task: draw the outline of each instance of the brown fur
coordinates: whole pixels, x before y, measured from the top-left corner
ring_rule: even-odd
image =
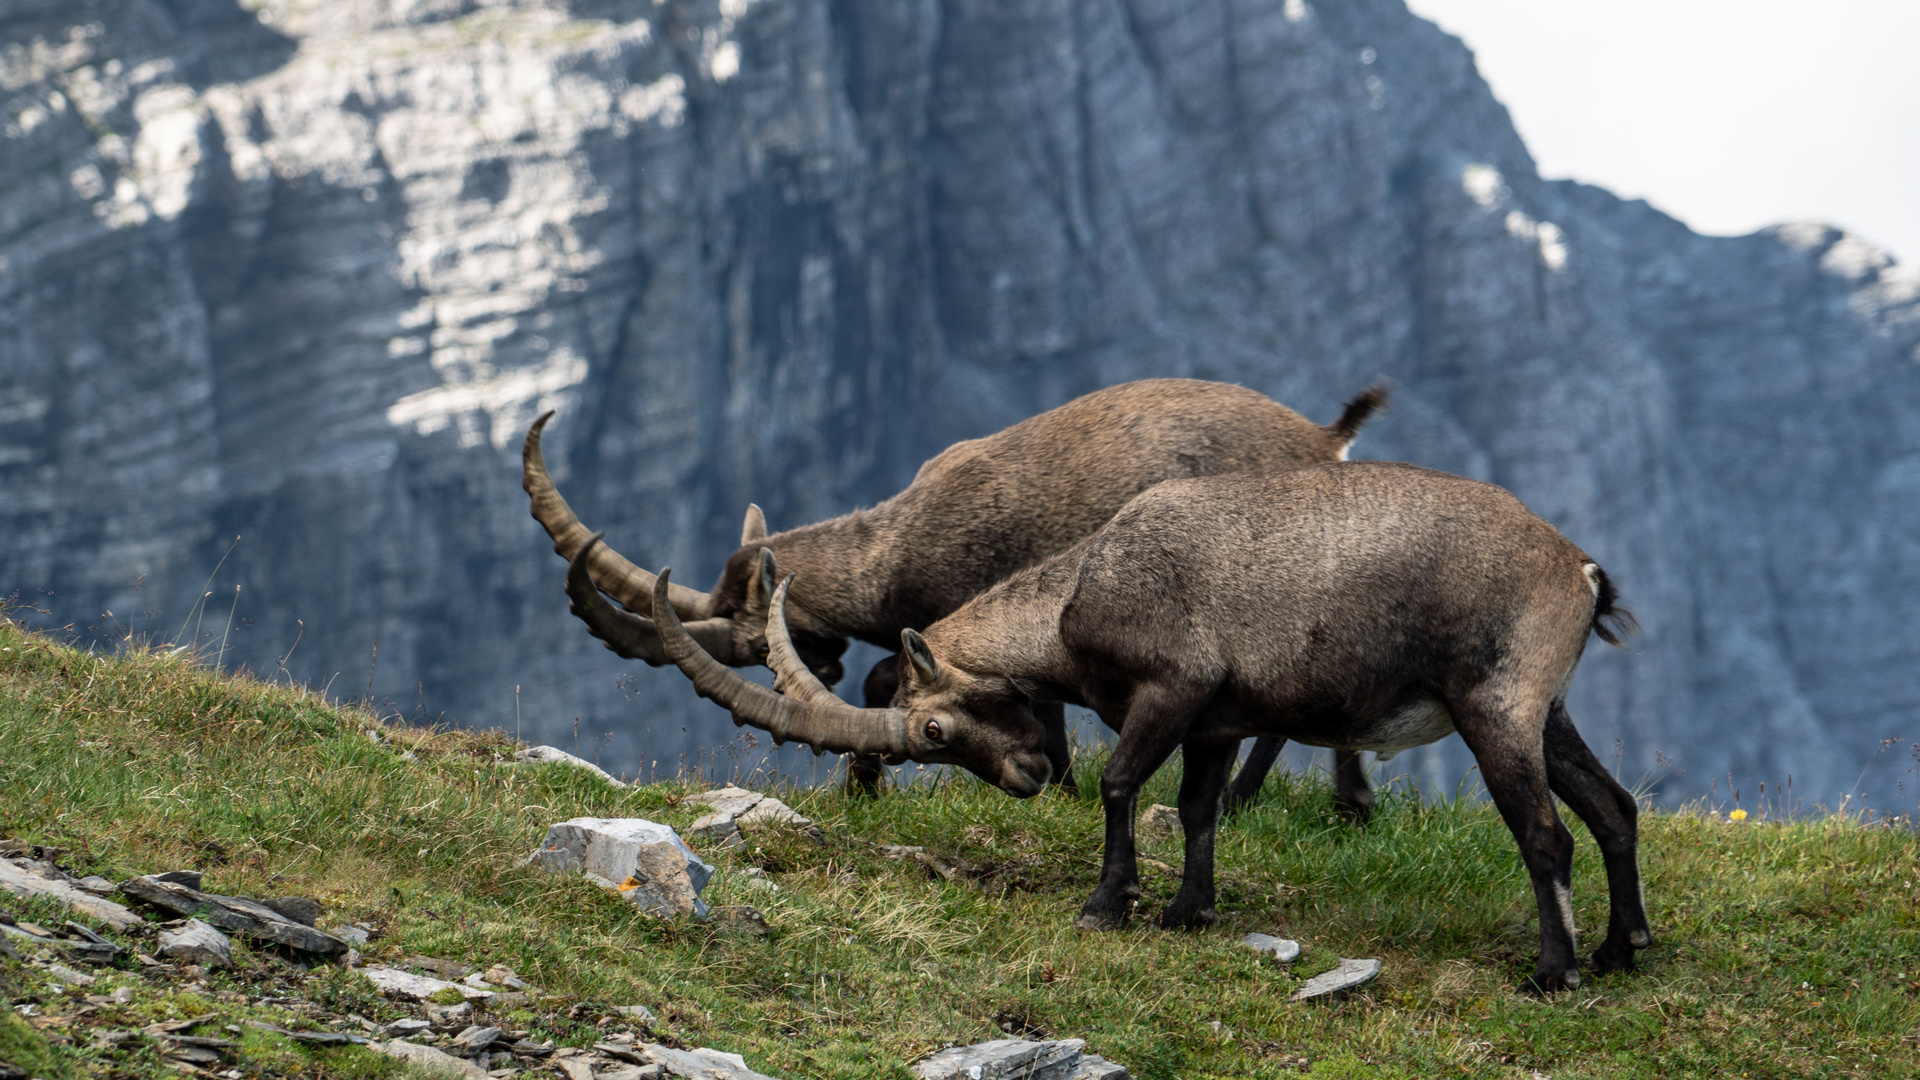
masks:
[[[1338,420],[1324,427],[1248,388],[1188,379],[1154,379],[1126,383],[1091,393],[990,436],[958,443],[924,464],[908,488],[872,508],[750,540],[762,524],[751,514],[742,546],[733,553],[708,597],[708,615],[731,622],[731,642],[717,658],[735,665],[761,662],[769,597],[779,574],[795,573],[788,618],[801,657],[831,685],[843,674],[838,660],[849,637],[893,649],[903,630],[927,627],[994,583],[1089,536],[1139,493],[1163,481],[1338,460],[1368,416],[1386,402],[1383,388],[1370,389],[1349,402]],[[584,586],[573,589],[576,614],[622,655],[663,663],[649,641],[628,649],[621,642],[651,632],[651,624],[606,607]],[[1071,779],[1063,711],[1055,705],[1046,713],[1056,781]],[[586,533],[567,511],[564,519],[542,519],[563,558],[581,553]],[[877,669],[867,683],[877,693],[888,693],[890,671]],[[762,549],[773,552],[772,565],[762,566]],[[877,766],[868,764],[863,775],[877,777]],[[596,572],[591,583],[610,587]]]
[[[1064,702],[1090,707],[1120,736],[1101,783],[1107,816],[1106,860],[1099,887],[1082,910],[1081,926],[1101,929],[1122,924],[1138,891],[1132,834],[1137,788],[1178,748],[1185,754],[1179,809],[1188,842],[1183,889],[1161,917],[1171,927],[1213,921],[1212,847],[1221,794],[1240,739],[1272,735],[1345,750],[1398,750],[1458,731],[1477,757],[1488,791],[1517,838],[1539,902],[1543,951],[1533,985],[1546,990],[1579,983],[1567,897],[1573,839],[1552,808],[1556,793],[1585,821],[1604,850],[1612,903],[1611,931],[1593,959],[1603,969],[1631,967],[1633,951],[1650,943],[1639,890],[1634,799],[1598,764],[1565,714],[1565,693],[1586,641],[1603,616],[1625,617],[1591,559],[1508,493],[1494,486],[1402,464],[1364,462],[1167,482],[1137,497],[1090,539],[1005,579],[925,630],[923,664],[903,665],[897,705],[913,760],[961,764],[1016,795],[1030,795],[1046,782],[1030,701]]]

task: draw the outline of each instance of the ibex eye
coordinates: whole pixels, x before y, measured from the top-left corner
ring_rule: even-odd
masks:
[[[942,730],[938,720],[930,720],[927,724],[925,730],[926,737],[931,741],[938,742],[942,739]]]

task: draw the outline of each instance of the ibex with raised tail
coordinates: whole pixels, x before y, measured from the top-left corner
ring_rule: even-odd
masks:
[[[1590,632],[1618,644],[1613,628],[1633,625],[1600,566],[1505,490],[1404,464],[1360,462],[1166,482],[1139,495],[1087,541],[1012,575],[920,633],[903,631],[900,690],[889,709],[857,709],[840,702],[797,660],[783,626],[785,582],[773,595],[766,634],[778,692],[753,684],[715,662],[686,636],[663,596],[653,605],[666,655],[738,720],[820,749],[962,766],[1018,798],[1042,791],[1054,769],[1034,702],[1065,702],[1092,708],[1120,737],[1100,781],[1107,833],[1101,879],[1078,919],[1089,930],[1121,926],[1139,893],[1133,831],[1138,788],[1178,748],[1184,753],[1178,808],[1186,840],[1183,886],[1159,919],[1168,928],[1208,923],[1214,919],[1213,847],[1221,795],[1242,737],[1277,737],[1346,750],[1398,751],[1458,732],[1475,755],[1487,790],[1518,842],[1538,902],[1542,953],[1531,985],[1545,991],[1579,984],[1569,887],[1574,839],[1553,808],[1556,794],[1586,823],[1602,850],[1612,904],[1609,931],[1592,960],[1601,970],[1626,969],[1651,941],[1637,869],[1637,804],[1585,745],[1566,712],[1566,692]]]

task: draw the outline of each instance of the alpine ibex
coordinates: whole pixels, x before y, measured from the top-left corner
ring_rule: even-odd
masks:
[[[799,654],[829,685],[838,682],[848,637],[894,649],[904,629],[923,629],[995,582],[1092,534],[1137,493],[1164,480],[1339,460],[1386,393],[1378,386],[1352,399],[1335,422],[1322,427],[1249,388],[1198,380],[1157,379],[1126,383],[1086,395],[992,435],[957,444],[924,464],[908,488],[872,508],[768,536],[760,509],[750,506],[740,545],[709,594],[675,586],[667,595],[692,636],[720,662],[737,667],[762,662],[769,600],[780,569],[799,574],[787,615]],[[572,610],[617,654],[658,666],[667,662],[649,619],[654,578],[603,545],[569,576]],[[572,562],[590,536],[554,487],[539,442],[550,412],[532,425],[523,452],[523,485],[558,554]],[[1040,706],[1056,783],[1072,784],[1063,706]],[[1356,754],[1340,768],[1342,804],[1361,816],[1373,799]],[[897,662],[890,656],[867,679],[868,705],[881,706],[892,700]],[[1255,749],[1256,769],[1240,779],[1248,797],[1257,790],[1279,747]],[[869,789],[879,778],[879,763],[855,758],[851,778]],[[625,611],[602,602],[596,588],[619,601]]]
[[[1213,846],[1221,793],[1243,736],[1277,736],[1347,750],[1400,751],[1458,731],[1476,757],[1488,792],[1516,838],[1538,900],[1542,953],[1531,983],[1543,991],[1578,985],[1569,884],[1574,839],[1553,808],[1556,794],[1586,823],[1602,849],[1612,905],[1609,932],[1592,959],[1600,969],[1631,969],[1634,951],[1651,943],[1637,868],[1637,805],[1584,744],[1564,707],[1568,687],[1590,630],[1613,644],[1633,623],[1598,564],[1501,488],[1400,463],[1355,462],[1163,483],[1134,499],[1091,539],[1004,580],[921,633],[902,632],[902,689],[889,709],[856,709],[841,703],[795,659],[783,626],[783,591],[774,594],[767,633],[778,694],[721,667],[682,634],[667,603],[654,603],[667,656],[739,721],[821,749],[962,766],[1019,798],[1040,792],[1052,770],[1032,701],[1084,704],[1120,734],[1101,781],[1107,834],[1101,880],[1078,919],[1084,929],[1119,927],[1139,894],[1133,832],[1137,789],[1179,747],[1184,755],[1178,807],[1186,841],[1183,885],[1159,921],[1173,928],[1214,920]]]

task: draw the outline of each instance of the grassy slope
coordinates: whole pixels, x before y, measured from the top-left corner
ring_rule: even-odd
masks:
[[[74,868],[111,877],[196,865],[218,892],[314,895],[330,907],[323,925],[355,920],[381,929],[369,958],[422,954],[511,967],[559,999],[505,1021],[572,1044],[590,1040],[599,1005],[645,1003],[661,1016],[656,1033],[743,1053],[757,1069],[784,1077],[906,1077],[905,1063],[942,1044],[1000,1037],[992,1018],[1013,1016],[1056,1037],[1078,1037],[1143,1078],[1268,1075],[1361,1076],[1920,1076],[1920,842],[1912,833],[1834,819],[1730,825],[1699,815],[1644,815],[1642,859],[1657,942],[1636,974],[1599,978],[1545,1003],[1512,993],[1537,948],[1531,901],[1511,838],[1488,807],[1389,796],[1364,835],[1330,820],[1327,789],[1309,778],[1275,778],[1263,806],[1228,825],[1219,850],[1222,923],[1207,932],[1079,934],[1070,925],[1098,870],[1098,804],[1054,797],[1017,802],[968,779],[950,779],[862,802],[819,789],[786,796],[823,826],[824,840],[766,826],[741,850],[707,853],[721,868],[708,900],[757,905],[777,930],[768,938],[649,918],[592,885],[516,867],[550,822],[581,815],[649,817],[683,826],[697,814],[674,785],[618,791],[572,769],[502,765],[512,745],[496,735],[408,730],[285,688],[214,676],[179,659],[89,657],[0,623],[0,834],[67,847]],[[251,953],[208,985],[78,1017],[36,987],[37,971],[5,961],[0,993],[41,998],[43,1030],[68,1031],[76,1047],[52,1050],[74,1074],[151,1074],[157,1064],[81,1050],[86,1025],[130,1025],[217,1008],[226,1019],[277,1013],[246,1003],[291,980],[285,965]],[[357,1048],[312,1052],[250,1035],[251,1072],[375,1076],[393,1069]],[[1385,972],[1363,995],[1336,1005],[1290,1005],[1289,989],[1342,955],[1381,957]],[[295,985],[330,1010],[393,1020],[404,1010],[373,997],[355,975],[329,968]],[[1577,825],[1576,916],[1582,928],[1605,926],[1605,894],[1595,848]],[[875,852],[875,843],[918,844],[971,870],[953,883]],[[1254,930],[1299,938],[1309,950],[1288,972],[1233,945]],[[1169,870],[1146,870],[1147,912],[1168,901],[1177,883]],[[773,871],[779,892],[759,891],[737,871],[756,863]],[[1145,854],[1177,865],[1178,839],[1146,845]],[[18,1024],[0,1021],[0,1048],[31,1040]],[[1175,777],[1163,774],[1148,795],[1168,803]]]

